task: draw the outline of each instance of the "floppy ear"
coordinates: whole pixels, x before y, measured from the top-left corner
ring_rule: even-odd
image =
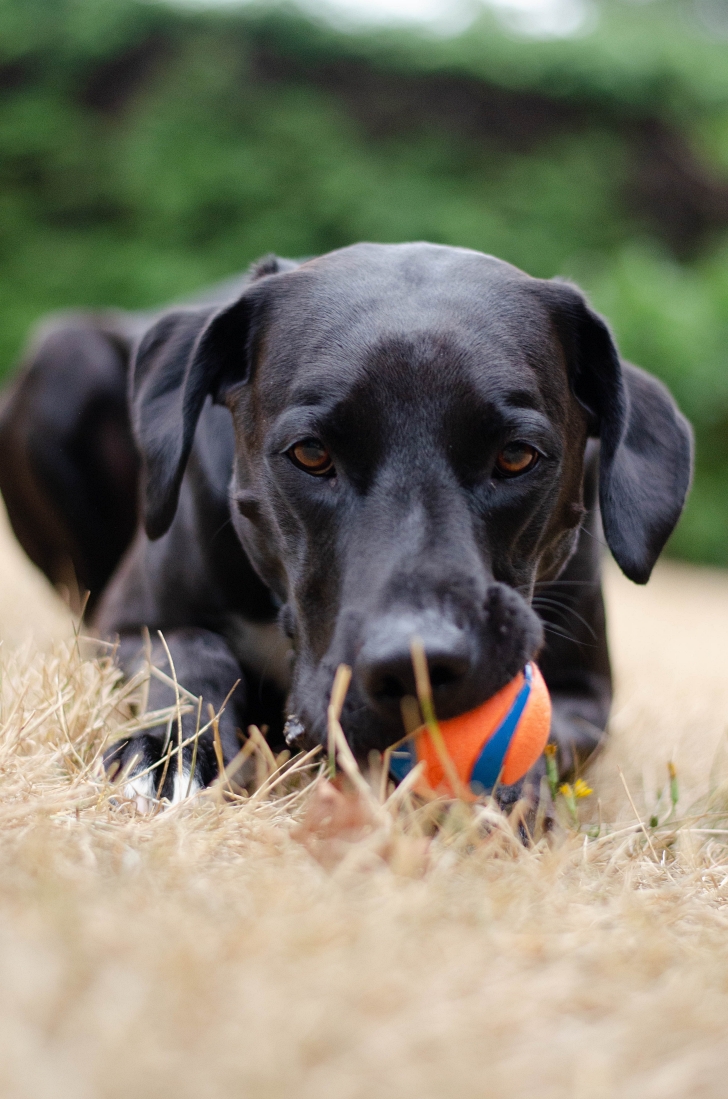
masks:
[[[193,442],[196,425],[207,395],[217,394],[225,380],[246,378],[250,356],[247,338],[249,303],[243,298],[223,310],[177,311],[165,315],[144,334],[135,355],[131,379],[131,413],[133,430],[142,459],[141,488],[145,529],[151,539],[159,538],[169,529],[176,510],[182,478]]]
[[[692,430],[666,388],[657,379],[631,364],[621,362],[606,323],[588,307],[580,293],[567,284],[547,283],[553,319],[567,355],[573,392],[591,415],[590,433],[600,438],[599,501],[605,535],[611,552],[624,573],[636,583],[646,583],[658,557],[681,514],[691,481],[693,448]]]
[[[252,319],[256,310],[255,284],[261,279],[295,270],[300,264],[271,254],[264,257],[250,268],[246,290],[238,300],[223,307],[175,311],[165,314],[145,333],[135,353],[130,380],[130,399],[132,426],[142,460],[141,481],[142,504],[146,532],[151,539],[159,538],[169,529],[177,507],[181,482],[192,446],[197,423],[207,395],[217,399],[227,383],[245,380],[249,375],[253,355]]]

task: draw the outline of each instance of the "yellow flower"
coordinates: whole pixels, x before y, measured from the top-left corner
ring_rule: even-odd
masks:
[[[584,798],[590,796],[593,792],[592,787],[591,789],[582,778],[576,780],[574,787],[574,793],[577,798]]]
[[[571,797],[573,793],[572,789],[570,784],[566,783],[559,786],[559,792],[565,797]]]

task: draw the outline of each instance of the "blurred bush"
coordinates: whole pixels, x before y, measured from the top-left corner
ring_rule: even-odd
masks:
[[[602,1],[593,31],[569,40],[528,41],[511,37],[487,14],[460,38],[444,39],[404,31],[344,34],[285,9],[267,7],[194,11],[131,0],[0,0],[0,370],[11,367],[31,322],[46,310],[75,305],[151,306],[239,270],[265,251],[302,257],[359,240],[427,239],[490,251],[538,276],[566,275],[584,286],[615,328],[623,353],[665,379],[695,424],[699,444],[693,499],[671,545],[673,553],[698,561],[728,565],[728,41],[714,30],[728,25],[720,0]]]

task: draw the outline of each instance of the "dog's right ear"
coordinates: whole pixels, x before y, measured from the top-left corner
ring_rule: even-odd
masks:
[[[251,304],[244,296],[224,310],[177,311],[165,315],[143,336],[136,353],[131,376],[131,413],[133,430],[142,461],[141,496],[145,528],[150,539],[160,538],[169,528],[176,510],[182,478],[193,442],[196,425],[208,394],[215,396],[224,380],[244,380],[249,372],[250,344],[248,338]]]

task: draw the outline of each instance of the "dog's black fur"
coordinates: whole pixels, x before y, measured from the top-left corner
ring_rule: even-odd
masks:
[[[353,678],[341,721],[358,757],[402,737],[400,699],[413,691],[409,639],[419,634],[427,652],[438,714],[445,718],[469,710],[496,692],[536,653],[553,696],[553,737],[564,774],[589,757],[603,737],[612,695],[600,578],[602,532],[621,569],[634,581],[644,583],[680,514],[691,478],[692,433],[662,384],[619,358],[606,326],[571,285],[531,278],[506,263],[473,251],[422,244],[381,246],[362,243],[301,264],[269,258],[224,300],[147,317],[83,318],[59,325],[42,340],[6,402],[0,423],[0,482],[18,538],[54,581],[63,578],[37,546],[49,542],[93,592],[96,629],[121,638],[120,659],[128,672],[139,664],[141,627],[164,631],[180,682],[218,707],[237,679],[241,680],[219,724],[226,763],[239,751],[239,732],[257,719],[280,738],[283,712],[293,713],[301,741],[323,742],[332,676],[341,661],[353,666]],[[164,752],[163,728],[121,743],[112,759],[145,768]],[[538,451],[536,464],[518,477],[499,476],[495,458],[516,440]],[[115,477],[114,468],[134,469],[138,451],[140,462],[140,526],[112,577],[110,566],[125,547],[133,476]],[[332,455],[333,469],[318,477],[296,465],[291,448],[312,438]],[[104,406],[120,460],[108,462],[102,445],[82,445],[97,425],[89,409]],[[210,735],[202,738],[195,782],[208,783],[218,770]],[[131,423],[137,450],[131,442],[122,390],[129,358]],[[154,681],[152,707],[170,704],[168,688]],[[161,794],[181,796],[171,767]],[[59,386],[54,402],[37,395]]]

